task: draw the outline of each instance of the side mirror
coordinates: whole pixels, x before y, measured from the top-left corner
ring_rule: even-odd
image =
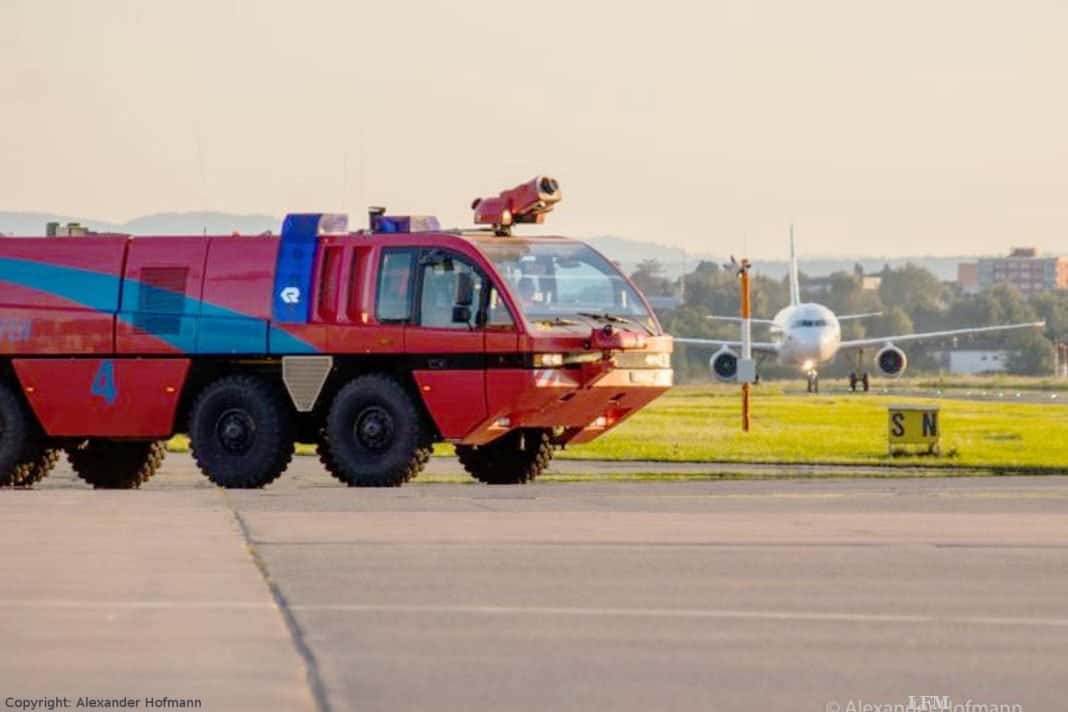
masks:
[[[460,305],[453,306],[452,315],[452,319],[453,323],[471,324],[472,312],[470,306]]]
[[[457,282],[455,302],[456,306],[469,307],[473,305],[475,287],[474,276],[469,272],[461,272],[457,274]],[[470,310],[468,307],[468,314]]]

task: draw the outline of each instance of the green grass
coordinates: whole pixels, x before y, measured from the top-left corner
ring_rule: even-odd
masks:
[[[765,383],[754,390],[752,432],[740,432],[740,397],[736,386],[681,386],[674,389],[606,435],[592,443],[568,448],[557,456],[574,460],[583,459],[759,463],[850,464],[897,467],[914,466],[988,472],[1039,472],[1068,471],[1068,405],[941,400],[888,395],[785,395],[779,386]],[[887,405],[899,402],[940,404],[943,456],[887,456]],[[188,438],[176,435],[168,445],[172,451],[188,451]],[[655,472],[655,466],[646,475],[628,475],[626,479],[688,477]],[[314,446],[298,445],[298,455],[314,455]],[[452,446],[438,445],[436,455],[452,456]],[[714,475],[726,479],[730,474]]]
[[[1068,391],[1068,379],[1060,379],[1049,376],[1040,377],[1032,376],[1018,376],[1005,374],[974,376],[945,374],[947,375],[925,375],[907,376],[897,379],[874,378],[873,389],[880,393],[884,387],[890,391],[930,390],[988,392],[1048,391],[1062,393]],[[766,384],[772,387],[780,387],[789,392],[804,392],[806,383],[803,378],[771,381]],[[846,386],[846,379],[827,377],[823,379],[826,384],[842,387]]]
[[[947,376],[915,377],[904,382],[918,388],[932,388],[979,391],[1049,391],[1062,393],[1068,391],[1068,380],[1049,377],[1037,377],[996,375],[994,376]]]
[[[184,453],[189,451],[189,440],[188,435],[180,434],[172,437],[167,444],[167,450],[171,452],[177,452]],[[296,454],[303,456],[312,456],[316,455],[315,446],[306,444],[298,444],[296,447]]]
[[[740,432],[740,396],[737,388],[703,387],[678,387],[599,440],[566,450],[561,456],[578,459],[747,462],[762,463],[837,463],[875,465],[948,467],[1043,471],[1068,469],[1068,407],[1057,405],[941,400],[874,395],[813,396],[766,393],[758,386],[753,397],[753,430],[747,434]],[[887,453],[887,405],[899,402],[940,404],[943,457],[917,456],[889,457]]]

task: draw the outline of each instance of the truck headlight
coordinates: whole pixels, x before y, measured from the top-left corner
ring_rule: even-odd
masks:
[[[665,369],[671,367],[671,354],[666,352],[662,352],[660,353],[653,353],[645,354],[645,365],[652,368],[660,368]]]
[[[533,364],[535,368],[555,368],[562,367],[564,362],[564,355],[561,353],[535,353],[533,356]]]

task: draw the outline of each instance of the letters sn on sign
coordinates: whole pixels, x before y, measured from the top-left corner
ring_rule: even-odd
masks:
[[[938,405],[890,405],[888,409],[888,447],[891,455],[910,446],[924,446],[929,454],[939,453],[940,437],[940,410]]]

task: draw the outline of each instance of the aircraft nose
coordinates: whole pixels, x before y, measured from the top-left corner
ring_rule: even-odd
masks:
[[[821,352],[825,358],[829,358],[832,354],[835,348],[837,339],[836,335],[832,329],[828,328],[821,330],[819,337],[819,344]]]

